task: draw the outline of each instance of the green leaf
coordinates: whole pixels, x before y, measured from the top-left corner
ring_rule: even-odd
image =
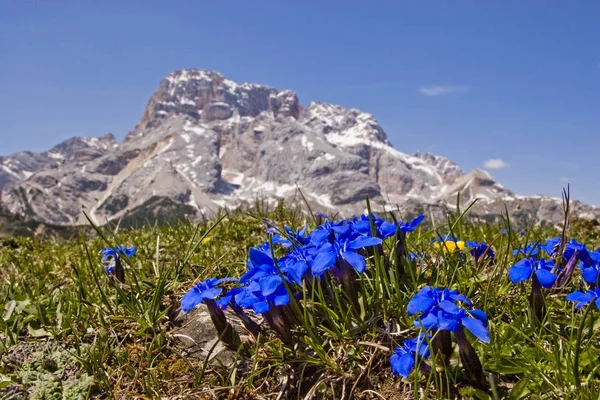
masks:
[[[32,327],[32,325],[30,324],[28,324],[27,329],[28,329],[28,333],[33,337],[39,338],[40,337],[44,337],[51,336],[45,329],[41,328],[37,329]]]
[[[591,349],[588,350],[581,353],[579,362],[581,367],[586,367],[592,365],[596,365],[598,360],[598,352],[594,351],[595,350]]]
[[[8,386],[12,384],[12,382],[11,378],[5,375],[1,374],[0,375],[0,389],[4,389],[8,387]]]
[[[524,373],[528,370],[526,365],[516,363],[514,359],[509,359],[499,358],[493,363],[489,363],[486,367],[489,371],[494,372],[505,375],[514,375]]]
[[[31,303],[30,300],[26,299],[28,300],[18,301],[15,310],[18,313],[16,314],[21,314],[30,304]]]
[[[57,326],[60,330],[62,327],[63,318],[64,316],[62,312],[62,303],[58,303],[56,310],[56,314]]]
[[[5,313],[4,311],[3,319],[4,321],[8,321],[12,315],[16,307],[17,303],[15,300],[10,300],[12,301],[7,302],[4,307]]]
[[[528,378],[524,378],[518,382],[513,388],[511,392],[510,391],[509,399],[521,399],[525,397],[529,394],[531,393],[531,391],[528,386],[531,382]]]

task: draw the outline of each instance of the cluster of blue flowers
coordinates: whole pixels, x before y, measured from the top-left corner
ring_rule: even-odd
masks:
[[[422,333],[416,338],[405,340],[403,346],[397,348],[395,354],[389,359],[393,372],[407,378],[417,361],[426,359],[430,353],[429,346],[433,343],[432,338],[444,331],[463,337],[464,329],[468,330],[478,339],[485,343],[489,343],[488,320],[487,315],[481,310],[473,309],[470,301],[465,296],[460,294],[455,290],[444,288],[425,286],[409,301],[407,308],[409,316],[418,315],[414,322],[415,327],[427,332],[427,336]],[[442,347],[451,349],[452,343],[442,343]],[[457,340],[459,347],[470,344]],[[446,334],[445,339],[451,339]],[[469,356],[473,357],[474,351]],[[472,359],[468,362],[473,363]]]
[[[463,295],[458,294],[457,290],[451,290],[446,288],[442,289],[435,287],[425,286],[411,299],[408,305],[408,315],[421,314],[414,322],[414,326],[418,328],[422,328],[428,331],[437,330],[449,331],[455,333],[463,327],[470,331],[473,335],[483,342],[489,343],[489,334],[487,329],[488,321],[486,314],[481,310],[473,309],[470,301]],[[467,305],[467,309],[461,307],[458,305]]]
[[[376,237],[372,237],[370,217],[364,214],[360,217],[336,222],[326,220],[309,234],[307,227],[294,231],[288,227],[278,230],[273,223],[268,222],[267,232],[273,235],[271,241],[250,249],[246,272],[239,279],[231,278],[219,279],[211,278],[194,286],[182,299],[182,308],[185,313],[207,299],[214,300],[223,310],[231,305],[251,310],[258,314],[265,314],[274,307],[289,305],[290,300],[288,288],[293,288],[295,295],[302,286],[303,280],[322,279],[327,273],[338,278],[352,269],[360,274],[364,273],[366,266],[366,249],[381,245],[383,239],[402,233],[412,232],[423,219],[423,215],[407,223],[394,224],[370,215],[376,230]],[[237,281],[239,285],[221,296],[222,290],[217,288],[222,282]],[[271,244],[287,250],[281,258],[273,258],[276,249],[271,249]]]
[[[404,340],[402,347],[397,347],[394,354],[390,358],[390,363],[393,373],[401,376],[407,378],[414,367],[417,360],[427,359],[431,353],[427,343],[431,341],[431,335],[426,335],[422,333],[417,338]]]
[[[552,238],[543,243],[530,243],[524,248],[515,250],[513,254],[523,254],[527,256],[509,269],[509,277],[514,284],[532,279],[534,280],[534,284],[549,289],[559,285],[565,287],[571,279],[575,267],[580,269],[582,278],[588,286],[587,292],[575,291],[565,298],[569,301],[577,302],[575,308],[580,308],[596,300],[596,305],[600,308],[598,281],[600,266],[600,248],[595,251],[588,250],[584,244],[579,243],[573,239],[562,244],[562,238]],[[549,259],[542,257],[545,252]],[[562,247],[562,255],[559,254]]]
[[[293,323],[294,313],[290,303],[292,298],[301,299],[303,290],[310,290],[316,281],[336,280],[353,303],[357,305],[356,275],[365,273],[368,255],[373,253],[372,248],[381,246],[385,238],[401,235],[411,232],[422,222],[424,216],[420,216],[409,222],[392,223],[373,216],[363,215],[359,218],[348,219],[334,222],[319,213],[318,218],[324,221],[310,233],[306,227],[295,231],[286,226],[282,229],[278,229],[275,224],[265,219],[267,233],[271,234],[271,240],[249,250],[246,272],[240,278],[211,278],[197,284],[188,291],[182,299],[182,310],[186,313],[202,302],[209,306],[209,312],[217,314],[214,319],[222,322],[221,312],[230,306],[252,332],[259,329],[246,314],[247,310],[263,316],[265,320],[284,342],[290,343],[292,337],[288,327]],[[222,284],[235,282],[235,286],[224,293]]]

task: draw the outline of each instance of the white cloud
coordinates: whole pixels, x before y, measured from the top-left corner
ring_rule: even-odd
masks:
[[[559,178],[560,182],[566,183],[569,182],[569,178],[565,177],[561,177]]]
[[[427,86],[423,86],[419,88],[419,92],[424,96],[431,97],[436,97],[449,94],[455,93],[459,93],[468,92],[471,88],[467,86],[443,85],[431,85]]]
[[[485,160],[484,167],[490,169],[496,169],[505,168],[511,165],[509,164],[503,160],[498,158],[493,158],[495,159],[490,159],[486,161]]]

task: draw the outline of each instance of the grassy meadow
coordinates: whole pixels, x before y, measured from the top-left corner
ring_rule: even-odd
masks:
[[[231,211],[199,225],[187,221],[128,230],[107,226],[73,235],[70,239],[13,237],[0,239],[0,399],[82,399],[91,398],[146,399],[410,399],[414,398],[537,399],[597,399],[600,392],[599,311],[592,296],[596,285],[581,278],[585,267],[596,268],[596,260],[582,266],[584,252],[593,258],[600,241],[594,222],[565,219],[568,223],[558,227],[515,226],[508,219],[498,224],[474,222],[464,209],[433,225],[426,215],[422,223],[409,226],[412,218],[392,213],[375,215],[387,221],[385,225],[372,218],[352,220],[342,221],[281,203],[274,208],[259,203],[252,209]],[[237,355],[233,366],[188,358],[177,343],[182,317],[181,300],[194,285],[212,278],[243,277],[244,284],[231,281],[207,284],[188,294],[193,303],[204,301],[216,323],[215,334]],[[231,288],[254,284],[258,288],[226,304],[249,318],[250,333],[233,331],[213,301],[224,297]],[[137,246],[134,256],[120,256],[124,274],[123,282],[107,271],[99,250],[117,245]],[[537,247],[551,238],[561,238],[552,255]],[[565,298],[576,290],[586,295],[582,308]],[[531,273],[510,269],[524,260],[531,260]],[[266,284],[264,278],[247,273],[252,266],[269,276]],[[421,337],[416,349],[404,341]],[[538,267],[541,258],[556,263]],[[436,288],[435,297],[422,288]],[[566,245],[573,238],[578,244]]]

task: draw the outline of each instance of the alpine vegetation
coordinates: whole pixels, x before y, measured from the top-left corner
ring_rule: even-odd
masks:
[[[64,398],[100,398],[111,392],[118,397],[171,398],[355,398],[359,399],[448,398],[554,398],[577,399],[596,398],[600,385],[598,326],[600,251],[600,235],[586,223],[569,217],[569,198],[565,192],[563,223],[560,227],[516,226],[508,218],[501,224],[486,224],[467,218],[470,209],[450,213],[445,221],[373,210],[368,200],[365,214],[350,218],[303,211],[282,202],[273,210],[258,201],[253,208],[222,213],[215,220],[195,225],[188,222],[117,232],[109,227],[95,228],[96,238],[83,236],[69,241],[18,238],[1,241],[0,261],[5,271],[0,286],[4,309],[0,323],[0,396],[22,394],[41,399],[49,393]],[[49,389],[42,382],[62,382]]]

